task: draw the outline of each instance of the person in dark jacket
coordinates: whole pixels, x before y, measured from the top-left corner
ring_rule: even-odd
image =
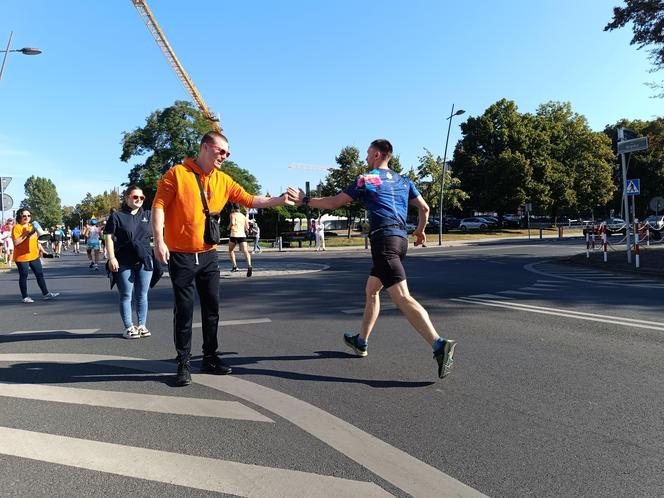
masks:
[[[120,298],[120,313],[125,330],[123,336],[128,339],[147,337],[151,335],[146,326],[148,310],[148,293],[153,273],[152,251],[150,246],[151,228],[151,211],[143,209],[144,194],[138,186],[129,186],[125,192],[123,207],[111,215],[105,226],[105,237],[108,254],[108,266],[118,286]],[[133,323],[132,302],[132,295],[135,296],[137,324]]]

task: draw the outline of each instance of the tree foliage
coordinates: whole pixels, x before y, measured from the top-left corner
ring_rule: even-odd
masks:
[[[121,204],[121,197],[117,191],[112,191],[108,192],[104,191],[102,194],[94,195],[88,192],[82,201],[76,205],[74,212],[85,223],[89,221],[93,216],[98,219],[106,218],[110,214],[111,210],[120,208]]]
[[[576,213],[604,205],[612,198],[615,188],[611,179],[613,158],[610,143],[604,134],[591,131],[585,117],[573,112],[570,103],[549,102],[541,105],[535,114],[520,114],[514,102],[502,99],[488,108],[482,116],[469,118],[461,127],[463,135],[455,150],[453,169],[459,175],[462,189],[471,195],[467,206],[479,211],[513,212],[529,201],[539,210],[555,216],[564,213]]]
[[[50,179],[33,176],[27,179],[24,185],[25,195],[25,199],[21,202],[21,207],[25,207],[30,209],[33,216],[33,220],[38,221],[45,228],[54,226],[61,223],[61,216],[62,216],[60,199],[54,184]]]
[[[122,154],[120,158],[125,163],[136,157],[144,160],[133,166],[128,175],[128,185],[138,185],[146,196],[145,206],[150,206],[156,192],[157,182],[169,168],[183,161],[185,157],[194,157],[198,154],[200,141],[203,135],[213,129],[211,123],[188,101],[176,101],[173,106],[154,111],[147,117],[145,126],[137,128],[131,132],[124,132],[122,140]],[[231,161],[227,161],[222,169],[251,193],[258,193],[261,189],[255,177]]]
[[[604,132],[608,140],[612,141],[614,153],[617,153],[617,129],[623,127],[628,128],[639,136],[647,136],[649,140],[649,150],[628,154],[627,159],[628,167],[627,178],[632,179],[636,178],[640,179],[640,194],[634,198],[637,218],[643,219],[650,213],[649,202],[653,197],[664,197],[664,118],[658,118],[652,121],[636,120],[632,121],[623,119],[612,125],[606,127]],[[614,182],[616,187],[612,205],[617,212],[622,208],[622,187],[621,170],[619,161],[614,154],[615,167],[614,172]]]
[[[425,154],[418,157],[419,163],[416,175],[408,175],[414,182],[423,198],[431,208],[434,215],[437,216],[440,208],[441,176],[441,171],[443,171],[443,158],[439,156],[434,157],[431,151],[425,148]],[[443,203],[443,208],[444,212],[455,211],[461,211],[463,203],[470,196],[460,188],[460,181],[448,167],[445,171]]]
[[[625,6],[613,8],[613,20],[605,26],[604,30],[608,31],[625,27],[628,23],[632,22],[633,37],[630,43],[640,49],[644,47],[651,47],[650,56],[655,71],[664,68],[664,3],[660,0],[625,0]],[[663,90],[664,82],[650,84],[651,87]],[[657,96],[664,97],[664,91]]]
[[[331,170],[326,178],[322,188],[322,192],[324,196],[328,196],[335,195],[345,190],[350,184],[354,182],[359,175],[366,172],[367,167],[364,161],[360,159],[360,150],[352,146],[348,146],[341,149],[340,154],[334,158],[339,167]],[[348,220],[348,238],[350,238],[353,219],[358,216],[362,209],[362,205],[357,202],[353,202],[342,209]]]

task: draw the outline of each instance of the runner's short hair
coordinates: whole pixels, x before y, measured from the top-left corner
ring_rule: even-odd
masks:
[[[392,157],[393,149],[392,144],[388,140],[384,139],[376,139],[369,145],[378,150],[384,156],[388,159]]]
[[[227,143],[228,143],[228,138],[227,140],[226,136],[221,133],[215,131],[212,131],[208,132],[202,137],[201,142],[201,147],[204,143],[209,144],[214,144],[216,138],[217,139],[221,139]]]

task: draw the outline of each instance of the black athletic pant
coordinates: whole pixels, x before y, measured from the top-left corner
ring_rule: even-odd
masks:
[[[178,358],[180,362],[189,360],[191,355],[192,331],[192,323],[195,300],[194,290],[198,292],[201,308],[203,343],[203,355],[214,355],[219,347],[217,338],[219,315],[219,281],[218,258],[216,250],[212,250],[204,253],[188,253],[170,252],[169,271],[174,294],[174,340]]]

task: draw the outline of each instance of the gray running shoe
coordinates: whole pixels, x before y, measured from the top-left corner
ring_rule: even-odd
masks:
[[[438,375],[441,379],[445,377],[450,373],[453,363],[453,356],[456,345],[456,341],[447,339],[443,341],[443,345],[433,356],[438,364]]]
[[[367,346],[363,346],[359,345],[357,340],[360,334],[352,335],[352,333],[345,333],[343,339],[345,344],[349,347],[360,357],[365,357],[368,355]]]

